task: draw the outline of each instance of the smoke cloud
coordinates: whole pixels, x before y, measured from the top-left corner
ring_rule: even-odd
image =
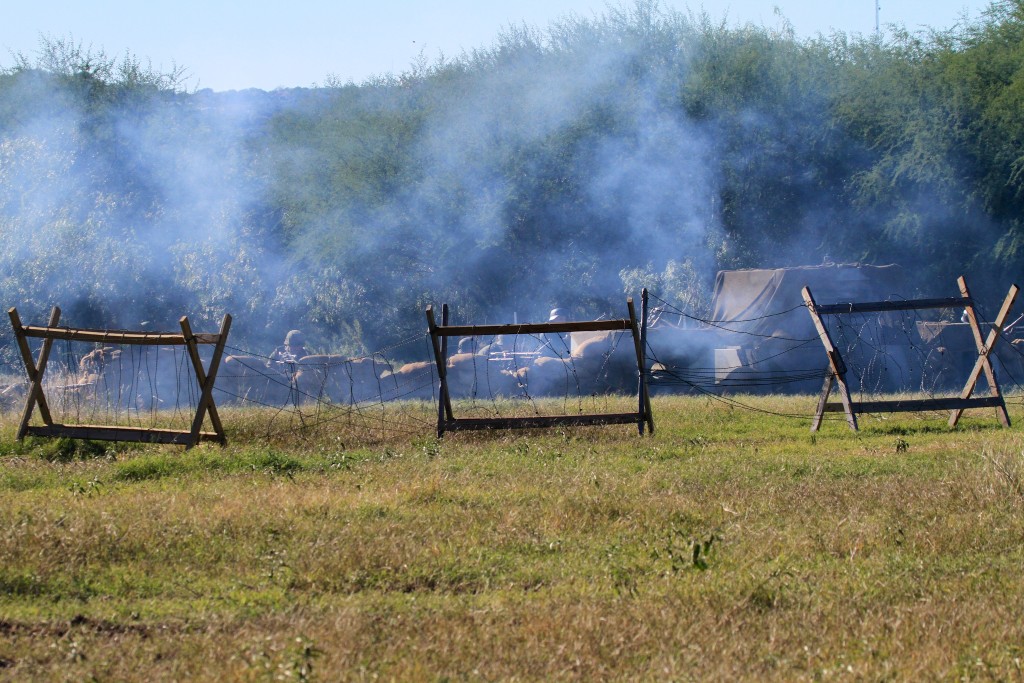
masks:
[[[663,296],[696,312],[718,268],[876,260],[935,248],[935,237],[921,237],[933,226],[952,226],[964,192],[958,180],[917,179],[897,204],[883,188],[869,200],[880,153],[855,116],[837,110],[843,75],[855,69],[834,45],[807,43],[757,27],[731,29],[642,2],[593,20],[569,19],[542,31],[513,27],[492,46],[372,82],[270,92],[183,92],[151,75],[141,81],[90,72],[72,58],[64,71],[19,65],[0,74],[0,231],[7,246],[0,257],[0,297],[26,320],[41,320],[50,306],[60,305],[73,325],[173,328],[179,315],[189,315],[197,329],[213,327],[225,312],[235,315],[233,338],[240,348],[269,350],[291,328],[304,328],[314,348],[354,354],[371,351],[424,330],[424,305],[449,301],[457,321],[487,323],[546,319],[548,309],[559,305],[581,318],[624,314],[623,298],[646,278],[674,288]],[[980,251],[992,238],[984,225],[959,241]],[[914,201],[938,186],[943,201]]]

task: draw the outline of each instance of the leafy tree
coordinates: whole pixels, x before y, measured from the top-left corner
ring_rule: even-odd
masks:
[[[132,325],[145,320],[169,324],[184,312],[206,326],[230,310],[237,317],[232,337],[257,346],[293,327],[302,327],[321,347],[363,353],[423,331],[425,304],[449,301],[462,322],[540,319],[556,304],[582,317],[621,313],[623,293],[649,284],[686,310],[704,311],[717,268],[770,267],[831,261],[901,262],[914,273],[914,287],[933,292],[963,271],[986,292],[1002,291],[1024,262],[1022,187],[1024,180],[1024,0],[996,1],[981,20],[944,31],[860,37],[837,34],[799,40],[789,25],[736,27],[640,0],[591,18],[570,16],[545,28],[509,26],[492,44],[357,84],[330,80],[323,88],[231,93],[188,92],[183,68],[159,72],[129,54],[117,59],[68,39],[42,38],[36,57],[17,56],[0,74],[0,234],[11,247],[0,259],[0,297],[41,317],[53,302],[75,311],[75,324]]]

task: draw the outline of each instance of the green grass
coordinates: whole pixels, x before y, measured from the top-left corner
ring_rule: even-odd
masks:
[[[230,446],[182,448],[31,440],[16,444],[11,416],[0,429],[0,676],[13,680],[96,680],[581,679],[1008,679],[1022,676],[1024,588],[1024,444],[1017,427],[1003,430],[989,411],[978,411],[952,432],[940,415],[864,418],[858,434],[833,420],[811,436],[809,421],[744,410],[701,399],[657,397],[654,404],[658,433],[641,439],[629,426],[433,436],[431,405],[395,406],[389,414],[298,417],[263,411],[222,411]],[[808,415],[812,397],[742,399],[758,409]]]

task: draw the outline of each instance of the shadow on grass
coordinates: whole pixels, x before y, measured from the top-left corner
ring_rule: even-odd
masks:
[[[164,453],[141,457],[118,464],[114,478],[121,481],[143,481],[210,471],[225,473],[258,472],[275,475],[291,475],[311,468],[307,463],[300,459],[273,449],[254,449],[235,454],[197,452],[177,454]]]
[[[28,444],[36,453],[39,457],[50,462],[64,463],[109,457],[122,448],[117,448],[117,444],[97,441],[65,438],[34,440]]]
[[[940,422],[938,418],[934,421],[923,422],[914,425],[902,424],[869,426],[861,430],[865,434],[875,434],[895,436],[900,436],[934,434],[951,434],[961,432],[983,432],[1006,429],[996,420],[990,423],[976,422],[961,424],[954,428],[950,428],[946,423],[944,417]]]

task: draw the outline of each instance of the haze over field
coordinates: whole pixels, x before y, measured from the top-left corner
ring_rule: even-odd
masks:
[[[531,28],[508,27],[491,43],[459,57],[424,61],[411,70],[362,82],[268,92],[193,92],[188,74],[149,66],[142,58],[99,53],[71,39],[45,39],[40,52],[8,61],[0,78],[0,231],[9,247],[0,258],[0,301],[35,321],[59,303],[71,324],[135,327],[143,321],[171,329],[182,313],[209,327],[228,311],[236,317],[234,336],[252,348],[279,342],[284,330],[302,326],[321,348],[357,353],[422,333],[426,303],[451,302],[457,319],[478,322],[542,319],[553,305],[568,307],[574,317],[621,316],[625,297],[646,286],[687,311],[705,311],[710,281],[718,268],[797,265],[829,261],[900,262],[914,276],[900,296],[947,295],[956,274],[968,273],[977,291],[1002,293],[1021,265],[1020,82],[1024,9],[1017,1],[992,4],[984,19],[939,34],[801,38],[780,27],[730,26],[646,2]]]

